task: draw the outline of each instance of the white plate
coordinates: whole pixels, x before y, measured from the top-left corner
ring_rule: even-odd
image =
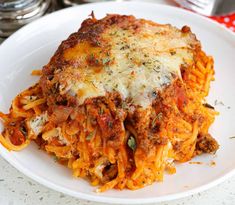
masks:
[[[56,163],[45,153],[37,149],[37,146],[33,143],[26,149],[20,152],[9,152],[0,145],[0,154],[11,164],[26,175],[39,182],[55,190],[77,197],[89,200],[104,202],[128,204],[135,203],[144,203],[164,201],[182,197],[212,187],[234,173],[235,165],[235,159],[234,155],[235,145],[235,139],[228,138],[235,135],[235,52],[235,35],[218,24],[198,15],[176,8],[154,4],[133,2],[117,3],[109,2],[111,3],[104,3],[84,5],[63,10],[49,15],[34,22],[18,31],[3,43],[0,47],[0,110],[7,112],[10,104],[15,95],[35,82],[38,78],[30,76],[31,69],[38,69],[47,63],[62,40],[67,38],[70,33],[74,32],[80,27],[80,23],[94,10],[96,17],[99,18],[104,17],[106,13],[132,14],[138,17],[149,19],[161,23],[169,23],[178,27],[185,25],[189,25],[193,31],[201,41],[204,49],[207,53],[213,56],[215,60],[216,80],[212,85],[210,96],[208,100],[212,105],[215,100],[223,101],[224,105],[219,105],[215,108],[220,111],[220,116],[216,120],[211,129],[211,133],[214,135],[221,145],[219,150],[215,156],[209,155],[205,155],[198,157],[192,160],[203,162],[200,166],[187,163],[177,165],[177,173],[173,175],[166,175],[164,181],[136,191],[122,190],[124,191],[111,190],[104,193],[98,194],[94,192],[94,187],[90,186],[89,183],[81,179],[74,179],[71,174],[70,170]],[[211,161],[215,161],[216,166],[210,166]]]

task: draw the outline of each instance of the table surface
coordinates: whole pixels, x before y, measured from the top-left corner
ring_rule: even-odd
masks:
[[[76,204],[83,205],[91,204],[94,205],[99,205],[102,203],[96,203],[78,199],[50,189],[45,187],[34,181],[29,178],[18,171],[8,163],[4,159],[0,157],[0,205],[53,205],[78,205]],[[222,183],[206,191],[184,198],[168,202],[156,203],[158,205],[206,205],[210,204],[217,205],[235,205],[235,176]],[[155,2],[161,4],[175,5],[171,0],[145,0],[148,1]]]
[[[43,186],[27,177],[18,171],[14,168],[2,158],[0,158],[0,205],[60,205],[99,205],[102,203],[96,203],[78,199],[50,189]],[[211,204],[216,205],[235,205],[235,176],[228,180],[206,191],[184,198],[168,202],[156,203],[156,205],[207,205]]]

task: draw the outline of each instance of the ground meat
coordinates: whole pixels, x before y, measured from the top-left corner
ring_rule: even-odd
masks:
[[[209,134],[199,134],[196,145],[196,150],[200,152],[207,153],[212,153],[216,152],[219,147],[219,145],[215,139]]]

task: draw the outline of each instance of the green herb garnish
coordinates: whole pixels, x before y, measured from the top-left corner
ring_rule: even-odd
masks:
[[[110,121],[108,121],[108,127],[111,128],[113,127],[113,123]]]
[[[97,46],[100,46],[101,44],[98,40],[96,43]]]
[[[93,53],[90,54],[90,58],[92,61],[95,57]]]
[[[89,141],[93,138],[94,134],[94,132],[90,132],[86,138],[87,141]]]
[[[163,116],[162,112],[159,112],[153,120],[151,124],[153,128],[156,122],[156,120],[161,121],[161,120]]]
[[[121,106],[122,106],[122,109],[127,109],[128,107],[127,103],[124,101]]]
[[[57,162],[59,159],[55,154],[53,157],[54,162]]]
[[[99,113],[101,116],[104,112],[104,111],[103,107],[100,107]]]
[[[104,65],[110,62],[111,60],[108,56],[107,58],[103,58],[102,61],[103,65]]]
[[[134,152],[136,148],[136,142],[134,137],[133,136],[129,136],[131,137],[129,138],[127,143],[130,148],[131,148]]]
[[[161,72],[155,68],[153,68],[154,71],[158,73]]]
[[[215,106],[220,105],[224,106],[224,103],[221,101],[215,100],[214,104]]]

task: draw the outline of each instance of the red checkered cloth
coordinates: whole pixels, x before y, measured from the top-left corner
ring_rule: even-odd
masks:
[[[222,24],[231,30],[235,32],[235,13],[233,13],[228,15],[222,16],[217,16],[209,17],[212,19]]]

